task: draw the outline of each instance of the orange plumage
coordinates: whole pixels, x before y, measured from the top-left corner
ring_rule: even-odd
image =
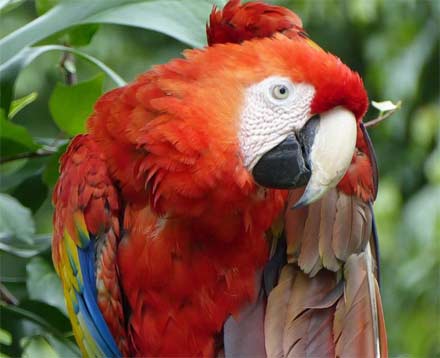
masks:
[[[362,134],[360,122],[366,110],[368,102],[362,80],[336,57],[322,50],[305,37],[299,17],[287,9],[256,3],[243,5],[231,0],[222,13],[213,11],[208,29],[209,48],[185,51],[183,58],[155,67],[127,86],[107,93],[98,101],[88,123],[88,134],[75,138],[62,162],[62,176],[53,196],[58,211],[55,216],[54,261],[59,262],[65,249],[63,236],[66,229],[79,247],[78,231],[72,218],[76,211],[82,212],[88,232],[96,238],[104,232],[109,243],[96,257],[96,264],[104,270],[97,273],[99,306],[122,355],[147,356],[212,356],[215,352],[215,340],[229,315],[236,315],[244,305],[254,300],[257,294],[255,277],[268,260],[269,244],[265,235],[285,207],[288,194],[286,190],[267,189],[257,185],[243,164],[237,136],[245,89],[271,75],[285,76],[298,83],[307,82],[316,89],[310,113],[320,113],[336,106],[344,106],[355,114],[359,128],[356,151],[351,165],[339,187],[345,194],[358,196],[366,202],[375,196],[371,154]]]

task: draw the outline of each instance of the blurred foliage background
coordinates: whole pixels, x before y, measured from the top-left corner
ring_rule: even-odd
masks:
[[[78,357],[64,305],[62,291],[51,262],[50,245],[52,208],[50,198],[57,175],[58,160],[71,136],[81,131],[94,102],[101,93],[134,78],[154,64],[166,62],[189,46],[204,46],[204,26],[213,2],[208,0],[96,0],[87,2],[47,0],[0,0],[1,161],[0,208],[1,307],[0,357]],[[440,357],[440,148],[439,45],[440,1],[404,0],[280,0],[271,2],[291,8],[302,17],[305,28],[312,39],[361,73],[371,100],[402,100],[402,108],[392,117],[370,131],[376,150],[380,172],[380,187],[375,209],[381,247],[382,289],[391,357]],[[71,54],[51,45],[68,46],[82,52]],[[377,110],[370,109],[366,121],[378,115]],[[24,50],[30,44],[37,48]],[[38,16],[43,16],[37,23],[33,22]]]

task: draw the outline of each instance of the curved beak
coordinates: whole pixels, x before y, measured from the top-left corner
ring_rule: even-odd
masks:
[[[300,132],[296,134],[292,133],[281,143],[262,156],[253,169],[252,173],[256,182],[263,186],[272,188],[291,189],[307,185],[302,196],[293,208],[298,208],[309,204],[319,199],[330,189],[336,186],[346,172],[351,162],[355,148],[357,132],[356,119],[353,113],[342,107],[337,107],[329,111],[320,114],[310,119]]]

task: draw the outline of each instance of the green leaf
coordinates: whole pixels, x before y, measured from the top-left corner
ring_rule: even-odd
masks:
[[[4,64],[0,65],[0,107],[4,109],[7,113],[9,110],[10,104],[14,95],[14,87],[16,79],[21,70],[42,54],[52,51],[57,51],[70,52],[96,65],[104,72],[119,86],[123,86],[127,83],[116,73],[102,62],[92,56],[78,50],[69,47],[57,45],[48,45],[31,48],[27,48],[22,51],[12,59]]]
[[[35,92],[33,92],[28,95],[21,98],[17,99],[12,102],[10,111],[8,116],[10,120],[11,119],[21,110],[31,103],[35,101],[39,95]]]
[[[57,0],[35,0],[35,5],[37,13],[40,17],[42,15],[58,4],[60,2]]]
[[[205,24],[212,7],[210,1],[196,0],[184,2],[177,0],[159,0],[144,2],[133,0],[97,0],[92,2],[65,1],[56,6],[42,16],[0,40],[0,89],[2,93],[0,105],[8,112],[11,99],[13,95],[13,86],[20,70],[41,54],[48,50],[45,45],[36,50],[27,47],[51,35],[69,27],[80,24],[108,23],[139,27],[164,33],[181,41],[196,47],[204,46],[205,42]]]
[[[36,143],[35,143],[32,137],[25,127],[19,125],[7,120],[3,115],[0,115],[0,159],[2,162],[6,158],[20,153],[27,152],[32,152],[36,150],[41,147]]]
[[[40,17],[0,40],[0,63],[4,63],[20,53],[25,48],[55,33],[72,26],[82,23],[113,23],[131,26],[137,26],[165,33],[177,39],[196,47],[202,46],[205,42],[205,25],[212,7],[212,3],[205,0],[180,1],[176,0],[154,0],[150,1],[134,0],[97,0],[93,1],[64,1]]]
[[[22,338],[21,345],[25,348],[22,354],[22,357],[37,358],[55,357],[58,358],[80,358],[81,356],[79,351],[77,347],[73,345],[70,341],[66,340],[61,340],[56,338],[52,335],[47,333],[43,333],[39,335],[35,335],[31,337],[26,337]],[[42,346],[35,346],[35,340],[38,340],[38,345]]]
[[[37,357],[52,358],[58,358],[57,354],[50,344],[44,337],[40,336],[36,336],[32,337],[24,337],[22,344],[23,349],[22,358],[33,358]]]
[[[0,193],[0,241],[15,239],[31,244],[33,240],[32,237],[35,232],[35,228],[33,219],[31,215],[31,211],[20,204],[16,199],[9,195]]]
[[[32,242],[28,243],[21,241],[8,237],[0,237],[0,250],[19,257],[24,258],[29,258],[37,255],[49,249],[51,245],[51,235],[39,235],[34,237]]]
[[[50,162],[50,157],[36,157],[38,158],[26,159],[22,159],[9,162],[5,163],[0,166],[0,170],[2,171],[2,179],[0,182],[0,191],[7,191],[16,187],[20,185],[24,181],[32,176],[42,174],[46,165]]]
[[[56,308],[42,302],[29,300],[24,299],[17,305],[11,305],[0,300],[0,315],[4,328],[11,332],[13,337],[13,342],[11,347],[7,347],[5,351],[13,357],[17,357],[21,355],[22,350],[17,343],[25,337],[40,335],[46,337],[53,347],[58,353],[58,357],[78,357],[78,350],[75,345],[71,340],[72,332],[70,323],[67,317]]]
[[[100,24],[84,24],[80,25],[75,25],[70,28],[56,33],[42,40],[33,45],[39,46],[55,44],[66,45],[76,47],[85,46],[90,43],[100,27]]]
[[[7,114],[9,113],[11,102],[14,96],[14,88],[16,79],[21,69],[25,67],[41,54],[45,52],[45,49],[40,47],[41,48],[34,49],[28,48],[24,49],[11,60],[0,65],[0,106],[5,112]],[[0,47],[0,57],[1,55],[1,45]]]
[[[59,279],[53,268],[52,263],[50,263],[41,257],[35,257],[30,260],[26,267],[27,275],[27,288],[31,299],[42,301],[59,309],[67,315],[62,287]]]
[[[212,7],[212,2],[200,0],[185,1],[175,0],[158,0],[154,1],[146,1],[138,3],[127,4],[97,12],[80,22],[87,23],[104,23],[115,24],[138,27],[163,33],[180,41],[194,47],[203,47],[206,43],[205,27]]]
[[[126,83],[119,75],[106,65],[102,62],[94,57],[87,54],[78,50],[69,47],[63,46],[52,45],[50,46],[44,46],[46,51],[65,51],[70,52],[87,61],[94,64],[102,70],[105,74],[111,78],[116,85],[120,87],[126,85]]]
[[[68,39],[67,42],[70,46],[84,46],[89,44],[99,28],[99,24],[87,24],[75,26],[68,31],[67,34]]]
[[[30,209],[34,213],[38,210],[46,199],[48,193],[48,189],[46,185],[42,180],[41,175],[37,173],[29,177],[20,183],[10,194],[20,201],[21,204]]]
[[[75,25],[89,17],[104,10],[119,6],[126,3],[139,1],[141,0],[106,0],[84,1],[74,1],[64,1],[33,21],[29,23],[12,33],[6,36],[0,40],[0,62],[2,64],[16,56],[21,56],[20,52],[28,46],[32,45],[41,40],[51,35],[69,27]]]
[[[63,340],[66,334],[71,333],[71,327],[69,319],[62,313],[58,309],[43,302],[31,300],[24,300],[17,306],[8,304],[0,300],[0,307],[2,316],[6,311],[10,317],[8,318],[23,319],[30,321],[44,329],[46,331]]]
[[[101,74],[88,81],[82,82],[72,86],[68,86],[60,83],[57,84],[49,100],[49,108],[55,122],[60,129],[72,136],[84,132],[86,120],[93,111],[93,107],[96,101],[102,93],[102,89],[104,76]]]
[[[176,0],[154,0],[150,1],[132,0],[96,0],[94,1],[63,1],[42,16],[31,22],[14,32],[0,39],[0,72],[2,97],[0,104],[8,112],[10,100],[13,96],[13,86],[20,69],[30,62],[42,52],[41,48],[39,53],[35,53],[27,47],[49,36],[74,25],[85,24],[108,23],[139,27],[164,33],[194,47],[201,47],[206,43],[205,34],[205,25],[213,4],[207,0],[180,1]]]
[[[7,286],[11,287],[11,284],[24,284],[24,289],[27,297],[27,290],[25,286],[26,282],[26,265],[29,260],[25,258],[21,258],[2,251],[0,251],[0,257],[1,267],[0,278],[1,282]],[[16,292],[10,292],[19,300],[23,299],[23,295],[16,295]]]
[[[51,156],[49,161],[43,173],[43,180],[50,188],[54,187],[59,176],[59,162],[62,155],[66,150],[68,144],[64,144],[66,145],[61,146],[56,153]]]
[[[48,249],[51,243],[51,235],[35,235],[35,225],[29,209],[21,205],[21,203],[13,197],[7,194],[0,193],[0,250],[13,254],[13,255],[25,258],[34,256]]]
[[[0,0],[0,14],[2,15],[14,9],[24,3],[27,0]]]
[[[9,345],[11,345],[12,341],[12,337],[10,333],[10,332],[7,331],[1,328],[0,329],[0,344]]]
[[[78,347],[69,340],[65,339],[61,340],[49,334],[45,334],[46,338],[58,355],[58,357],[79,358],[81,358],[81,354]]]
[[[88,81],[82,82],[72,86],[68,86],[61,83],[57,84],[49,100],[49,109],[55,122],[61,130],[72,136],[85,132],[85,124],[87,119],[93,111],[93,107],[96,101],[102,93],[102,88],[104,76],[101,74]]]

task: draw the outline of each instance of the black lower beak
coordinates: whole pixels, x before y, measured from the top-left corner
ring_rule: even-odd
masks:
[[[290,134],[285,140],[262,156],[253,169],[253,177],[257,183],[265,187],[285,189],[290,188],[304,186],[308,181],[311,174],[309,167],[304,159],[301,146],[294,134]]]
[[[306,185],[310,178],[311,174],[309,159],[310,149],[312,145],[319,118],[315,118],[308,121],[305,127],[298,135],[291,134],[282,142],[263,155],[254,167],[252,173],[255,181],[260,185],[265,187],[281,189],[292,189]]]

